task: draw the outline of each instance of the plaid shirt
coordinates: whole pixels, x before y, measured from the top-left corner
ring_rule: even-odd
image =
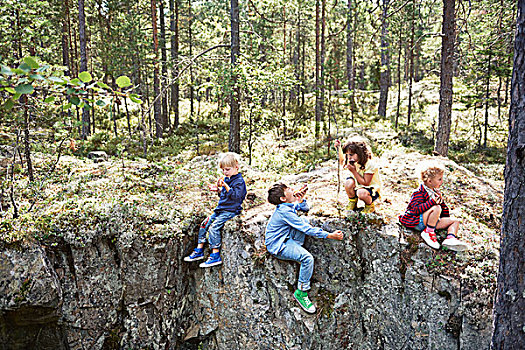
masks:
[[[421,214],[428,210],[433,206],[438,204],[432,199],[431,199],[427,192],[421,184],[419,189],[413,193],[409,203],[406,211],[404,215],[399,216],[399,221],[405,226],[411,228],[416,227],[419,223],[419,218]],[[440,205],[442,209],[440,217],[450,217],[449,209],[443,201]]]

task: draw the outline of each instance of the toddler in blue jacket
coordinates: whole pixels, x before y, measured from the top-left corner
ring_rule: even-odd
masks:
[[[204,259],[204,245],[206,242],[206,232],[209,231],[209,244],[212,252],[207,260],[199,265],[201,267],[210,267],[222,264],[222,260],[220,255],[221,239],[221,230],[227,221],[241,213],[242,207],[242,203],[246,196],[247,192],[245,182],[242,176],[239,172],[239,163],[237,153],[228,152],[220,160],[219,165],[222,170],[224,177],[219,178],[216,183],[209,185],[209,190],[219,193],[219,202],[213,213],[202,222],[199,230],[198,239],[198,245],[190,255],[184,258],[184,261],[190,262]]]
[[[268,252],[280,259],[285,260],[292,260],[300,263],[299,277],[297,290],[294,293],[294,297],[302,308],[309,313],[315,313],[315,305],[309,300],[307,292],[310,288],[310,280],[313,274],[314,260],[312,255],[303,247],[306,234],[318,238],[327,238],[339,240],[343,240],[343,233],[339,230],[329,233],[319,228],[313,227],[308,223],[306,219],[302,218],[297,215],[297,210],[308,211],[309,207],[304,197],[306,193],[306,188],[295,192],[285,184],[279,183],[272,186],[268,192],[268,201],[277,206],[268,223],[266,228],[265,243]]]

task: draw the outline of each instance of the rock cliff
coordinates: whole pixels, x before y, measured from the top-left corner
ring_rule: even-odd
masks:
[[[194,246],[199,223],[205,214],[195,213],[170,234],[149,234],[141,232],[140,219],[124,206],[115,206],[105,215],[89,224],[69,222],[53,229],[54,234],[36,241],[0,244],[0,348],[15,349],[266,349],[488,349],[491,332],[492,287],[458,273],[441,274],[431,267],[436,254],[421,242],[417,236],[392,224],[384,225],[378,217],[354,215],[346,219],[311,217],[311,222],[328,230],[342,229],[345,233],[344,241],[307,239],[306,246],[315,258],[313,285],[310,295],[319,310],[315,315],[308,315],[299,309],[292,297],[299,266],[272,258],[264,249],[264,228],[272,209],[264,205],[248,210],[243,216],[228,223],[223,234],[223,266],[205,270],[181,260]],[[461,254],[448,252],[453,259],[461,260]],[[171,223],[159,224],[172,228]]]

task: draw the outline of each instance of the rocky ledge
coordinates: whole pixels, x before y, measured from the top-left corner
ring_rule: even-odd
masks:
[[[301,311],[292,297],[298,273],[298,265],[272,258],[264,248],[264,228],[270,214],[270,208],[263,206],[227,223],[223,235],[223,266],[202,270],[197,263],[187,264],[181,259],[193,248],[202,214],[195,214],[176,235],[145,235],[137,230],[137,226],[120,224],[115,219],[122,210],[118,206],[105,222],[82,228],[84,240],[64,232],[40,240],[0,244],[0,347],[6,349],[121,349],[125,348],[174,349],[486,349],[489,345],[492,328],[492,285],[477,284],[460,273],[441,274],[431,267],[436,253],[422,243],[416,235],[395,225],[384,225],[377,217],[356,215],[344,219],[311,217],[311,222],[328,230],[342,229],[345,233],[344,241],[308,239],[306,245],[315,258],[313,285],[310,295],[319,310],[314,316]],[[460,253],[447,252],[455,259],[461,260]]]

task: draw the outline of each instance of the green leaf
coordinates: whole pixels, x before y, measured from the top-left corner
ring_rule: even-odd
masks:
[[[91,81],[92,79],[91,73],[84,71],[80,73],[78,77],[82,82],[87,83]]]
[[[75,93],[76,91],[77,90],[73,88],[69,88],[66,90],[66,94],[70,95],[71,94]]]
[[[48,97],[43,101],[46,103],[50,103],[54,102],[55,98],[54,96],[50,96]]]
[[[38,74],[32,74],[29,76],[31,79],[38,80],[44,80],[44,77],[42,75]]]
[[[19,68],[15,68],[11,70],[14,73],[19,74],[17,75],[22,75],[26,74],[26,71],[23,70]]]
[[[30,84],[22,84],[24,85],[19,85],[15,87],[16,92],[22,94],[29,94],[33,93],[34,89],[32,85]]]
[[[27,58],[26,56],[23,60],[31,69],[35,69],[39,68],[39,65],[33,57],[29,56]]]
[[[63,105],[62,109],[65,111],[70,109],[72,105],[71,103],[66,103],[68,104]]]
[[[19,69],[26,73],[30,71],[31,71],[31,67],[27,64],[24,62],[20,64],[18,68]]]
[[[14,103],[13,99],[9,98],[8,101],[7,99],[3,106],[6,110],[10,110],[12,107],[13,109]]]
[[[142,100],[138,98],[138,95],[134,94],[133,94],[129,96],[130,100],[135,103],[140,104],[142,104]]]
[[[1,65],[0,73],[4,75],[10,76],[14,75],[14,74],[11,69],[10,67],[3,65]]]
[[[21,93],[17,93],[19,92],[15,93],[14,97],[13,95],[13,100],[17,100],[21,97]]]
[[[85,102],[84,108],[87,110],[92,110],[93,108],[90,104],[86,103]]]
[[[42,66],[37,69],[36,68],[36,72],[40,72],[39,73],[43,72],[49,68],[50,68],[50,65],[46,64],[47,65]]]
[[[116,84],[121,88],[127,87],[131,85],[131,83],[130,79],[126,76],[121,76],[116,79]]]
[[[97,102],[96,100],[96,105],[101,106],[99,107],[103,107],[107,104],[102,100],[98,100]]]
[[[63,84],[64,82],[65,81],[61,78],[52,76],[48,78],[49,81]]]
[[[70,98],[70,102],[74,105],[78,106],[80,104],[80,100],[77,96],[73,96]]]
[[[102,82],[97,82],[97,85],[101,88],[109,90],[111,89],[108,85]]]
[[[5,90],[10,93],[13,94],[17,93],[16,92],[14,88],[10,87],[6,87]]]
[[[76,85],[80,85],[82,84],[81,81],[77,78],[75,78],[71,80],[70,83]]]

